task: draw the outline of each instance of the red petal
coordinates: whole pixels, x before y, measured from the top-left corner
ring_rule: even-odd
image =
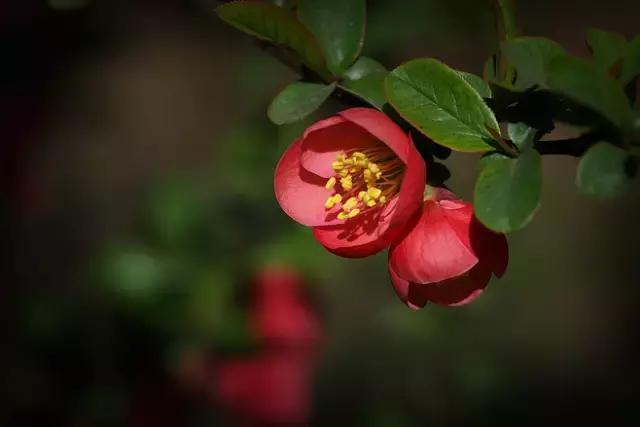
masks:
[[[472,204],[466,201],[449,199],[438,202],[445,213],[451,225],[462,242],[479,258],[481,263],[488,266],[491,271],[499,277],[503,274],[506,269],[508,261],[508,248],[506,238],[503,234],[496,233],[488,229],[483,225],[474,217]]]
[[[489,230],[474,217],[471,226],[470,238],[473,249],[480,257],[480,262],[484,265],[499,278],[504,274],[508,264],[508,246],[506,236]]]
[[[313,173],[323,177],[328,178],[335,174],[331,165],[339,153],[357,149],[361,150],[377,144],[375,137],[359,126],[345,121],[340,117],[334,117],[317,123],[308,129],[305,133],[302,145],[301,163],[304,168]]]
[[[396,234],[388,233],[391,218],[397,204],[397,198],[388,203],[381,209],[377,209],[366,212],[353,219],[347,221],[342,225],[326,227],[315,227],[313,230],[314,238],[328,250],[337,255],[350,258],[357,258],[369,256],[380,251],[389,246],[391,239]]]
[[[483,291],[491,277],[491,271],[481,265],[472,269],[466,274],[447,280],[442,282],[415,286],[420,288],[419,291],[427,300],[439,305],[448,306],[459,306],[467,304],[475,300]]]
[[[420,291],[423,285],[417,285],[403,279],[394,272],[389,264],[388,270],[394,289],[401,300],[411,309],[416,310],[425,306],[427,302],[426,296]]]
[[[408,163],[409,151],[413,146],[407,134],[394,122],[386,115],[378,110],[367,108],[351,108],[338,113],[343,118],[361,127],[391,148],[404,163]]]
[[[274,184],[275,196],[283,210],[294,220],[304,225],[313,226],[338,224],[344,222],[336,219],[338,208],[328,211],[324,208],[325,201],[330,194],[324,187],[326,180],[300,167],[300,159],[302,140],[297,140],[284,153],[277,165],[274,177]]]
[[[423,284],[439,282],[462,275],[478,263],[478,259],[465,243],[461,241],[444,210],[437,202],[427,201],[424,206],[422,216],[413,229],[399,242],[391,247],[390,254],[390,261],[393,269],[403,278],[412,282]],[[460,224],[456,224],[456,228],[460,228]]]

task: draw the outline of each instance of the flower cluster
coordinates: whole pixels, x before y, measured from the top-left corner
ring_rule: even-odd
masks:
[[[368,256],[389,248],[389,274],[398,296],[411,308],[423,307],[428,301],[447,306],[466,304],[476,298],[486,286],[492,275],[501,276],[506,269],[508,254],[506,238],[487,229],[474,218],[472,205],[443,189],[425,189],[426,173],[425,163],[408,135],[386,115],[376,110],[365,108],[351,108],[312,125],[285,152],[276,167],[274,185],[276,198],[284,211],[297,222],[312,228],[315,239],[328,250],[340,256],[356,258]]]

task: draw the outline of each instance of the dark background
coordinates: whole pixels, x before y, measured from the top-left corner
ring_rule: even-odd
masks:
[[[124,425],[133,397],[150,384],[169,384],[155,408],[179,414],[180,425],[234,425],[214,407],[172,387],[177,355],[187,344],[206,346],[218,336],[209,332],[225,322],[219,298],[204,308],[190,303],[218,289],[230,289],[240,300],[253,273],[273,262],[288,264],[304,275],[325,323],[327,342],[322,350],[314,387],[313,425],[413,426],[528,425],[582,424],[630,426],[639,424],[638,301],[640,294],[638,266],[638,188],[615,200],[599,203],[579,194],[574,184],[577,159],[545,156],[542,208],[528,228],[510,236],[510,266],[503,279],[492,282],[483,296],[471,306],[451,310],[432,306],[412,313],[397,299],[387,278],[385,254],[357,261],[336,258],[317,246],[308,230],[293,223],[280,210],[272,194],[272,173],[278,157],[305,124],[279,128],[268,123],[265,112],[270,99],[296,76],[263,52],[245,36],[216,19],[213,1],[50,0],[38,1],[0,1],[0,213],[3,244],[0,315],[4,327],[0,355],[0,424],[64,426]],[[390,68],[410,58],[433,55],[454,67],[477,73],[496,45],[489,1],[456,0],[395,1],[375,0],[370,2],[365,52]],[[634,37],[639,31],[640,6],[637,1],[528,1],[521,1],[519,17],[525,34],[552,37],[576,55],[587,56],[584,33],[590,25]],[[476,173],[477,156],[455,154],[446,162],[452,172],[450,188],[469,199]],[[195,311],[205,313],[203,322],[185,322]],[[341,106],[329,105],[314,118],[329,114]]]

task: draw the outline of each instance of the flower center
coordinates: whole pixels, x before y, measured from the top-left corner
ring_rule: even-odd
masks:
[[[353,218],[364,212],[372,209],[385,203],[398,193],[400,186],[401,178],[404,171],[404,163],[396,156],[394,152],[384,145],[348,153],[342,152],[337,155],[332,165],[335,175],[329,178],[324,188],[333,192],[325,203],[325,208],[328,210],[339,204],[342,210],[338,214],[338,219],[344,220]]]

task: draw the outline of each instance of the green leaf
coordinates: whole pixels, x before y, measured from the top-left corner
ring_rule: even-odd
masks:
[[[516,84],[518,88],[527,88],[536,85],[545,86],[547,79],[547,72],[550,62],[555,58],[565,54],[565,50],[557,43],[549,39],[533,37],[519,37],[502,43],[502,52],[506,56],[507,60],[517,70],[517,79]]]
[[[592,61],[597,68],[606,73],[609,73],[614,65],[624,56],[627,45],[627,41],[621,34],[608,32],[600,29],[590,28],[587,32],[586,41],[592,53]]]
[[[325,63],[323,54],[317,41],[314,37],[300,22],[292,12],[267,2],[249,1],[235,1],[219,6],[216,10],[221,19],[238,29],[244,32],[266,41],[287,46],[295,51],[309,68],[319,73],[325,73]]]
[[[353,63],[360,53],[364,42],[366,14],[365,0],[301,0],[298,9],[298,16],[303,23],[316,37],[326,58],[328,70],[339,77]]]
[[[626,85],[631,82],[634,78],[640,74],[640,35],[634,38],[628,45],[623,60],[619,79],[622,84]]]
[[[481,97],[486,98],[491,98],[492,94],[489,86],[483,79],[478,76],[474,74],[462,71],[457,71],[460,76],[471,85],[471,87],[479,93]]]
[[[548,83],[550,88],[595,111],[623,131],[628,131],[632,120],[631,108],[622,88],[617,82],[597,69],[594,65],[582,60],[565,56],[554,58],[550,65]]]
[[[376,61],[370,58],[364,56],[359,58],[344,74],[344,78],[352,80],[357,80],[370,74],[379,73],[386,73],[387,71],[383,65]]]
[[[376,73],[370,74],[356,80],[345,79],[340,86],[342,88],[366,101],[381,111],[386,102],[384,88],[385,79],[388,73],[386,72],[378,72]]]
[[[416,59],[403,64],[392,71],[385,80],[385,88],[387,99],[403,118],[437,143],[458,151],[473,152],[481,152],[491,150],[492,131],[499,135],[499,127],[494,115],[478,93],[455,71],[435,59]]]
[[[267,114],[271,121],[278,125],[286,124],[298,121],[314,111],[330,96],[335,87],[335,83],[328,85],[315,83],[299,82],[295,82],[288,86],[275,97],[268,108]]]
[[[537,129],[532,128],[525,123],[520,122],[518,123],[508,123],[508,132],[509,136],[513,143],[517,146],[520,151],[524,151],[532,147],[537,133]]]
[[[629,166],[633,164],[633,160],[627,152],[620,148],[611,144],[604,142],[600,142],[590,148],[585,154],[580,161],[577,171],[576,183],[582,192],[591,196],[603,198],[616,196],[628,188],[631,181],[632,170],[629,170]]]
[[[539,206],[541,187],[541,159],[537,151],[530,149],[525,151],[517,158],[510,158],[498,153],[491,154],[481,161],[482,168],[475,186],[474,197],[475,212],[478,219],[487,227],[498,232],[508,233],[522,228],[530,222]]]

